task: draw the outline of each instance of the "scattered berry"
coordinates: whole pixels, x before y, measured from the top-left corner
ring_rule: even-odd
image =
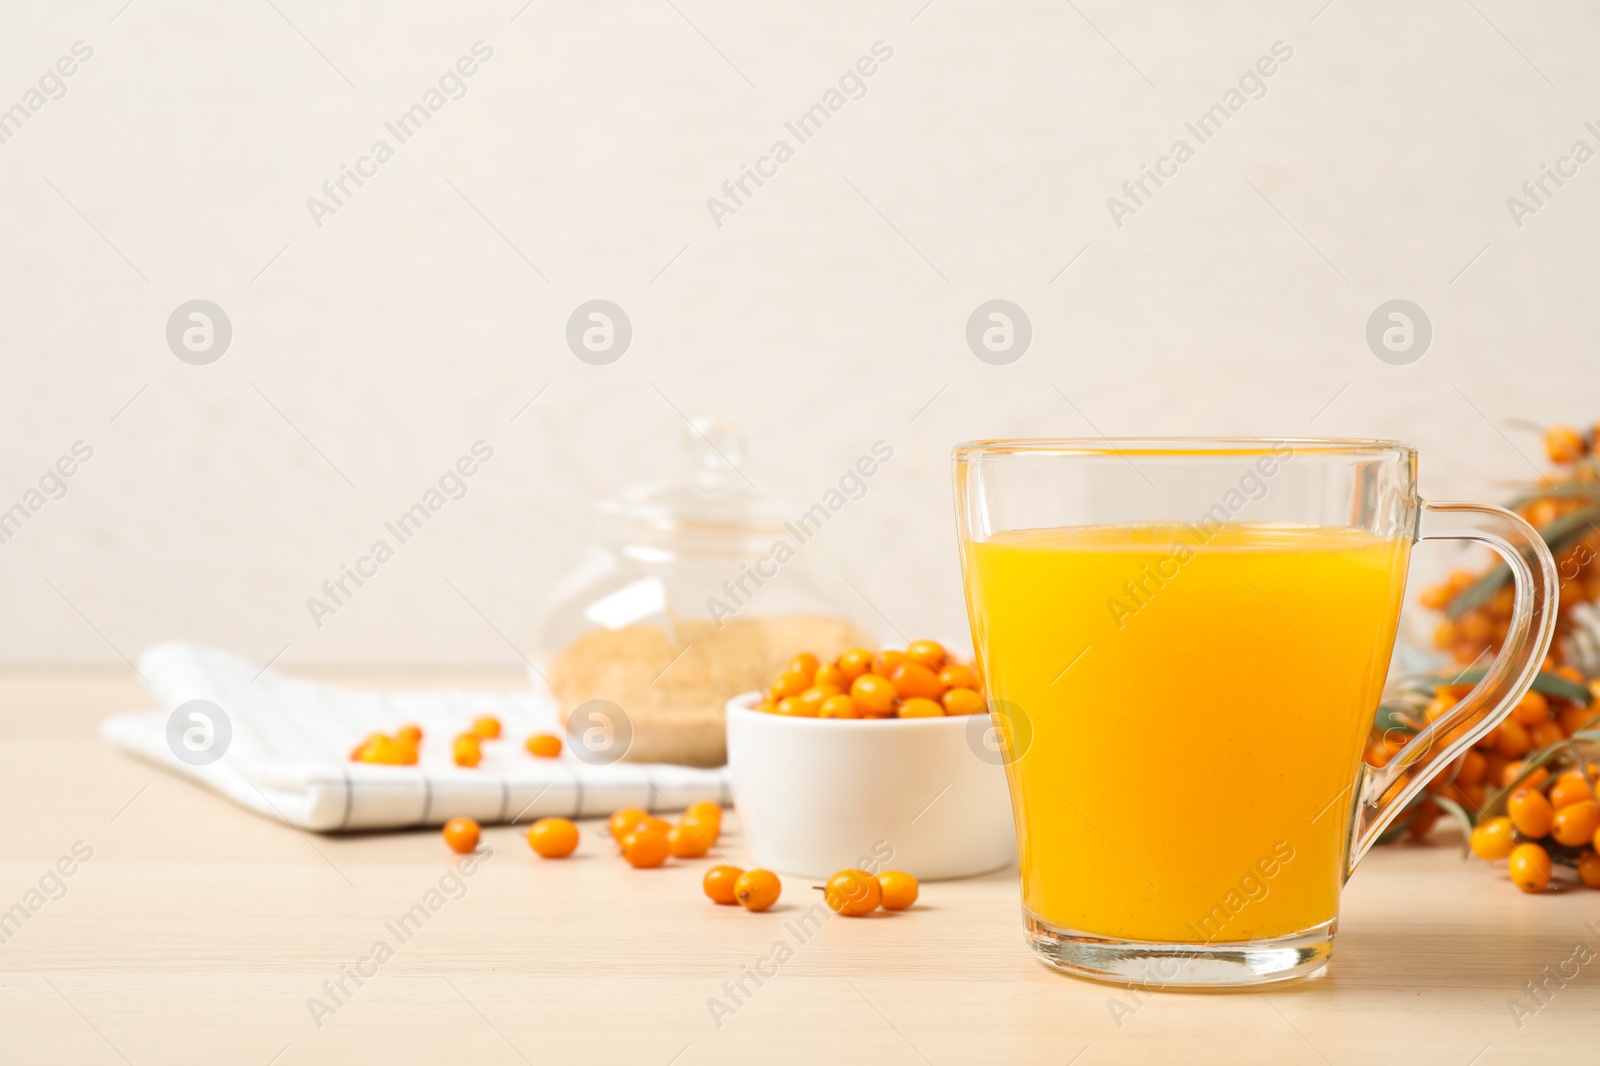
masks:
[[[886,871],[878,875],[877,879],[882,889],[882,905],[885,910],[895,911],[907,909],[915,903],[919,894],[919,882],[914,876],[900,871]]]
[[[714,841],[704,830],[700,823],[690,820],[686,820],[678,825],[670,828],[666,836],[670,854],[676,858],[699,858],[708,853]]]
[[[857,869],[839,871],[829,878],[824,890],[824,899],[828,907],[843,916],[858,917],[867,915],[878,909],[882,902],[882,887],[876,878],[864,871]]]
[[[749,911],[758,912],[767,910],[777,901],[781,893],[781,881],[773,872],[762,869],[752,869],[740,875],[735,882],[734,895],[737,901]]]
[[[736,896],[736,884],[745,871],[730,865],[718,865],[709,869],[704,876],[702,884],[705,894],[718,905],[735,905],[739,902]]]
[[[704,823],[713,822],[720,826],[723,810],[720,804],[712,801],[697,801],[689,806],[683,813],[684,818],[691,819]]]
[[[479,843],[481,832],[479,824],[472,819],[457,817],[446,822],[442,831],[445,842],[454,851],[461,854],[473,852]]]
[[[625,807],[614,812],[611,816],[609,822],[609,830],[613,838],[620,844],[624,836],[631,832],[636,824],[649,816],[644,810],[634,807]]]
[[[654,832],[664,837],[672,827],[671,823],[659,817],[647,814],[644,818],[639,819],[632,825],[632,832]]]
[[[526,742],[526,747],[530,754],[539,758],[555,758],[560,755],[563,745],[561,738],[555,734],[541,733],[530,736]]]
[[[481,758],[481,750],[479,738],[476,734],[468,733],[458,736],[455,740],[453,746],[453,757],[456,765],[468,768],[473,768],[479,765]]]
[[[669,854],[669,846],[665,834],[651,830],[629,832],[621,841],[623,856],[631,866],[642,869],[660,867],[666,860]]]
[[[543,858],[565,858],[573,853],[579,841],[579,831],[573,822],[564,818],[546,818],[536,821],[530,828],[528,838],[531,848]]]

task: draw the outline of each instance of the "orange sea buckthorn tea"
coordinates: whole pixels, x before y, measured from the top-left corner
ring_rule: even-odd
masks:
[[[1014,765],[1025,907],[1053,924],[1141,940],[1234,942],[1296,933],[1334,918],[1344,874],[1349,795],[1385,677],[1400,606],[1410,542],[1353,531],[1228,525],[1211,532],[1164,526],[1008,531],[971,548],[973,611],[984,618],[992,696],[1030,710],[1032,744]]]
[[[1415,791],[1510,712],[1531,680],[1548,645],[1553,616],[1541,606],[1555,576],[1547,551],[1530,527],[1498,508],[1426,504],[1414,495],[1414,453],[1398,444],[1332,441],[1011,441],[965,445],[956,450],[956,478],[969,618],[1011,785],[1028,942],[1043,960],[1070,973],[1156,985],[1243,985],[1298,976],[1320,969],[1331,953],[1340,889],[1354,863]],[[1505,546],[1518,589],[1512,640],[1482,686],[1442,716],[1386,767],[1364,768],[1362,756],[1389,665],[1412,543],[1423,537],[1467,537]]]

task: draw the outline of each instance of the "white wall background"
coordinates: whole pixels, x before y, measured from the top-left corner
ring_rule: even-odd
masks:
[[[517,638],[587,538],[592,495],[674,469],[683,412],[738,418],[750,433],[747,474],[767,492],[809,502],[875,437],[892,441],[897,457],[824,536],[866,594],[906,632],[961,632],[946,453],[960,438],[1021,434],[1257,433],[1398,436],[1420,444],[1429,494],[1496,496],[1538,458],[1537,440],[1507,422],[1600,417],[1596,282],[1600,162],[1589,164],[1518,230],[1505,201],[1600,121],[1599,14],[1591,4],[1472,0],[1143,3],[1075,0],[732,3],[721,0],[315,3],[303,0],[13,2],[0,9],[0,108],[15,103],[79,39],[94,55],[0,150],[0,508],[12,504],[79,438],[95,456],[0,552],[0,659],[113,662],[176,635],[283,662],[515,661],[515,655],[444,579]],[[338,617],[315,630],[304,601],[480,437],[496,458]],[[467,87],[319,230],[304,203],[480,39],[495,51]],[[1295,56],[1133,219],[1114,227],[1105,202],[1280,39]],[[717,228],[704,203],[880,39],[894,57],[748,204]],[[967,350],[964,323],[978,303],[998,296],[1027,309],[1035,341],[1019,363],[991,367]],[[619,363],[591,367],[565,348],[567,315],[595,296],[625,307],[636,337]],[[180,363],[163,338],[168,315],[194,297],[218,302],[234,324],[230,350],[208,367]],[[1415,365],[1382,364],[1363,339],[1369,314],[1396,296],[1425,307],[1436,334]]]

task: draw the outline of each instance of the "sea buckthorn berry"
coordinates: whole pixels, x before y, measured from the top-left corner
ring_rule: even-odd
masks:
[[[851,681],[870,670],[873,660],[873,653],[865,649],[857,648],[846,651],[839,657],[837,664],[843,675]]]
[[[781,882],[777,875],[765,869],[752,869],[741,874],[735,882],[734,895],[737,901],[748,910],[755,912],[765,911],[777,901],[781,893]]]
[[[1551,787],[1549,793],[1549,799],[1552,807],[1558,810],[1575,803],[1593,799],[1594,794],[1589,784],[1580,771],[1574,769],[1562,773]]]
[[[841,694],[842,690],[830,685],[814,685],[803,692],[798,698],[802,703],[807,704],[819,709],[822,702],[832,696]]]
[[[658,831],[642,831],[636,830],[625,835],[621,842],[623,856],[628,863],[635,868],[659,868],[666,860],[670,852],[666,834]]]
[[[1500,783],[1502,787],[1509,787],[1522,772],[1524,764],[1520,759],[1508,763],[1503,770]],[[1530,774],[1527,780],[1521,783],[1523,787],[1538,788],[1549,780],[1549,773],[1545,768],[1541,767]]]
[[[616,811],[610,816],[608,827],[611,835],[619,844],[624,836],[631,832],[640,821],[649,817],[648,813],[636,807],[626,807]]]
[[[1552,870],[1551,860],[1546,850],[1536,843],[1523,843],[1516,846],[1509,855],[1508,872],[1512,881],[1523,891],[1529,893],[1543,892],[1552,886],[1551,874]]]
[[[564,858],[571,855],[576,848],[579,840],[579,831],[573,822],[564,818],[545,818],[537,821],[529,828],[528,839],[531,847],[540,856],[546,858]]]
[[[828,907],[843,916],[858,917],[867,915],[878,909],[882,902],[882,888],[877,879],[865,871],[857,869],[851,869],[838,872],[828,879],[824,892],[824,900]]]
[[[1500,734],[1500,729],[1497,723],[1473,744],[1474,749],[1498,755],[1504,760],[1503,754],[1497,751]]]
[[[1470,838],[1470,844],[1473,852],[1481,858],[1492,861],[1504,858],[1510,854],[1516,843],[1511,820],[1506,817],[1497,817],[1482,822],[1473,829]]]
[[[1548,719],[1528,728],[1529,742],[1533,749],[1539,749],[1558,742],[1564,739],[1566,735],[1555,721]]]
[[[1542,838],[1549,833],[1554,816],[1554,812],[1548,799],[1536,789],[1521,786],[1508,799],[1507,810],[1513,824],[1524,837],[1534,840]]]
[[[878,653],[873,657],[872,672],[885,678],[889,677],[895,666],[909,660],[909,656],[905,652],[894,650],[886,650]]]
[[[1455,777],[1455,783],[1460,786],[1478,785],[1484,781],[1487,765],[1487,761],[1484,755],[1476,751],[1468,750],[1458,761],[1458,765]]]
[[[915,698],[936,699],[944,693],[946,686],[934,671],[918,662],[908,661],[898,664],[893,668],[890,678],[899,696],[903,699]]]
[[[729,865],[718,865],[709,869],[704,876],[702,883],[705,894],[716,903],[722,905],[735,905],[739,902],[735,894],[737,880],[745,873],[742,869]]]
[[[1548,456],[1551,462],[1558,465],[1571,464],[1584,455],[1584,443],[1582,435],[1574,428],[1562,425],[1550,427],[1545,433],[1543,442]]]
[[[1574,667],[1569,665],[1562,665],[1556,669],[1555,673],[1559,676],[1569,681],[1579,684],[1584,683],[1584,678],[1581,672]]]
[[[531,755],[541,758],[555,758],[559,756],[562,750],[562,739],[554,734],[542,733],[530,736],[526,742],[526,747]]]
[[[490,715],[477,717],[473,722],[470,731],[481,739],[498,739],[502,733],[502,725],[497,717]]]
[[[477,847],[480,837],[480,828],[478,823],[472,819],[459,817],[446,822],[442,831],[445,842],[453,851],[463,854],[470,853]]]
[[[1492,634],[1492,621],[1480,610],[1475,610],[1460,617],[1457,622],[1459,636],[1463,641],[1473,644],[1480,643],[1488,640]]]
[[[415,761],[414,749],[410,749],[384,734],[373,734],[358,750],[355,756],[355,761],[386,765],[406,765]]]
[[[950,688],[959,688],[975,690],[979,688],[979,684],[976,672],[969,667],[961,664],[947,663],[939,672],[940,679]]]
[[[1513,719],[1508,718],[1499,724],[1500,736],[1497,749],[1510,758],[1519,758],[1527,754],[1531,747],[1531,741],[1527,728]]]
[[[1429,586],[1420,593],[1419,600],[1422,606],[1436,610],[1444,608],[1453,597],[1454,591],[1446,584]]]
[[[718,802],[702,800],[692,803],[683,811],[683,817],[704,822],[713,821],[720,825],[723,813],[723,807]]]
[[[876,674],[863,674],[855,679],[851,687],[850,695],[858,710],[866,717],[887,717],[892,710],[896,696],[895,686],[886,678]]]
[[[1564,806],[1556,810],[1552,821],[1551,835],[1558,843],[1570,847],[1581,847],[1590,842],[1600,828],[1600,805],[1592,800],[1585,800]]]
[[[847,695],[840,694],[832,696],[823,701],[819,708],[819,717],[827,719],[854,719],[862,717],[853,699]]]
[[[809,652],[801,652],[794,657],[788,665],[787,670],[811,677],[818,669],[820,664],[816,655]]]
[[[770,701],[766,700],[762,700],[754,706],[753,710],[759,713],[771,714],[776,713],[776,705]]]
[[[720,837],[721,825],[720,819],[705,819],[691,815],[686,815],[679,822],[679,826],[693,827],[706,837],[710,844],[714,846]]]
[[[841,692],[847,689],[852,678],[848,677],[842,669],[834,664],[826,664],[818,668],[812,683],[817,686],[830,686]]]
[[[918,640],[910,643],[905,651],[909,657],[934,671],[939,671],[945,663],[947,655],[946,651],[939,643],[929,640]]]
[[[481,749],[479,737],[471,732],[457,736],[453,744],[453,758],[456,765],[468,768],[475,768],[481,762]]]
[[[1442,813],[1442,809],[1436,804],[1430,800],[1424,800],[1418,807],[1407,830],[1411,836],[1417,839],[1424,839]],[[1459,800],[1457,791],[1453,785],[1449,787],[1454,794],[1447,798]]]
[[[363,761],[363,754],[375,739],[385,735],[381,733],[375,732],[369,734],[350,751],[349,757],[350,761]]]
[[[1532,726],[1548,719],[1550,711],[1548,702],[1542,693],[1529,689],[1511,712],[1517,721],[1526,726]]]
[[[779,702],[779,714],[798,717],[819,717],[821,702],[818,698],[808,699],[802,697],[788,697]]]
[[[1588,851],[1579,858],[1577,869],[1579,877],[1583,884],[1592,889],[1600,889],[1600,852]]]
[[[921,718],[940,717],[944,716],[944,710],[936,700],[918,697],[904,700],[899,706],[897,714],[901,718]]]
[[[786,697],[797,696],[804,691],[811,684],[810,675],[790,670],[779,674],[770,687],[769,692],[774,701],[780,701]]]
[[[1459,703],[1459,699],[1455,697],[1441,692],[1436,694],[1425,707],[1423,712],[1425,720],[1431,723],[1437,720]]]
[[[1557,717],[1557,721],[1565,735],[1570,736],[1582,729],[1588,727],[1596,716],[1597,712],[1594,707],[1574,704],[1561,710]]]
[[[638,819],[631,828],[631,832],[652,832],[665,836],[671,828],[671,823],[657,816],[647,814],[644,818]]]
[[[979,692],[966,688],[952,688],[943,694],[941,701],[945,714],[953,716],[978,713],[984,710],[986,705],[984,696]]]
[[[882,895],[882,906],[885,910],[896,911],[907,909],[915,903],[919,894],[919,884],[917,878],[907,873],[896,871],[886,871],[876,876]]]
[[[670,854],[677,858],[698,858],[704,856],[712,847],[713,839],[705,830],[703,824],[693,820],[686,820],[670,828],[667,833],[667,841]]]
[[[395,734],[395,739],[404,741],[413,745],[419,745],[423,737],[423,730],[415,724],[405,724]]]

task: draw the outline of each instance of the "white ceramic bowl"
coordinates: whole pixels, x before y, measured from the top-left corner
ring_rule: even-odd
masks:
[[[990,721],[986,715],[920,719],[832,720],[777,715],[753,710],[761,695],[753,691],[728,701],[727,738],[732,791],[745,844],[757,863],[779,872],[821,878],[852,866],[902,870],[926,881],[972,876],[1004,867],[1015,860],[1015,833],[1004,770],[983,740]]]

